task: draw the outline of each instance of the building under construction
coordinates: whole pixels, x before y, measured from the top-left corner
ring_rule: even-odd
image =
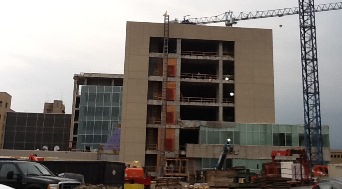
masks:
[[[234,153],[228,156],[230,160],[226,166],[243,165],[251,169],[260,170],[263,162],[269,160],[272,149],[287,148],[301,148],[304,138],[302,126],[284,125],[275,125],[275,113],[274,90],[272,29],[260,29],[206,26],[172,23],[165,28],[165,24],[128,22],[126,35],[125,69],[124,76],[122,113],[122,122],[120,152],[120,160],[125,162],[140,161],[151,175],[181,176],[189,177],[202,168],[213,168],[227,138],[231,138],[234,146]],[[329,145],[328,127],[324,127],[325,146]],[[330,157],[329,150],[325,148],[325,161],[329,161]]]
[[[123,74],[86,73],[74,74],[74,85],[73,98],[72,113],[70,133],[70,142],[69,147],[75,150],[88,150],[99,149],[101,145],[107,143],[113,135],[117,132],[121,116],[121,103],[123,79]],[[112,147],[117,145],[111,144]]]

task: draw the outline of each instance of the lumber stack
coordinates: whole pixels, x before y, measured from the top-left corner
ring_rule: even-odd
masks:
[[[172,189],[176,189],[181,188],[180,179],[181,178],[175,177],[159,177],[155,179],[156,185],[156,189],[165,189],[163,188]]]
[[[209,186],[214,188],[229,187],[230,184],[236,182],[237,171],[235,170],[208,170],[207,173],[207,182]]]

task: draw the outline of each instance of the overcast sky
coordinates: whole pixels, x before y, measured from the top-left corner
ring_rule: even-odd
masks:
[[[163,22],[163,14],[167,10],[171,20],[177,18],[181,20],[183,16],[198,17],[213,16],[231,10],[235,13],[293,7],[298,7],[298,0],[215,0],[211,1],[195,0],[171,0],[167,1],[159,0],[56,0],[0,0],[0,91],[8,92],[12,97],[12,109],[18,112],[42,112],[44,103],[59,99],[64,101],[67,113],[71,113],[73,82],[73,75],[81,72],[116,73],[123,74],[124,62],[125,36],[126,21]],[[303,124],[303,104],[300,53],[299,28],[298,15],[239,22],[235,27],[242,27],[265,28],[273,29],[276,115],[276,122],[286,124]],[[342,27],[342,10],[316,13],[319,72],[322,124],[330,126],[331,142],[331,148],[342,149],[342,142],[339,138],[342,133],[342,90],[340,82],[342,78],[342,39],[341,35]],[[316,4],[339,2],[335,0],[315,0]]]

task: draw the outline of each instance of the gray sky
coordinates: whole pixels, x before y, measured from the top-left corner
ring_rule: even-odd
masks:
[[[232,9],[235,13],[293,7],[298,7],[298,0],[217,0],[213,1],[193,0],[175,0],[167,1],[145,0],[45,0],[0,0],[0,91],[5,91],[12,95],[12,109],[21,112],[42,112],[44,102],[51,102],[55,99],[62,99],[65,103],[67,113],[71,113],[73,82],[73,74],[83,72],[114,73],[123,73],[125,41],[125,31],[126,21],[163,22],[163,15],[166,10],[172,19],[177,18],[181,20],[185,14],[194,17],[214,16]],[[298,15],[279,18],[271,18],[240,22],[234,27],[242,27],[265,28],[273,29],[276,114],[276,122],[285,124],[303,124],[302,84],[301,75],[299,29]],[[342,133],[342,91],[340,83],[342,79],[342,65],[341,58],[342,40],[340,32],[342,28],[342,10],[316,13],[318,54],[322,123],[330,126],[331,146],[336,149],[342,149],[342,142],[339,138]],[[316,4],[339,2],[335,0],[315,0]]]

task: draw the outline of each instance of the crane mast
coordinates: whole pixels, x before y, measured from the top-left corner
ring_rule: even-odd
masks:
[[[316,31],[315,19],[314,4],[314,0],[299,0],[299,10],[300,32],[301,51],[302,73],[303,94],[304,114],[304,138],[306,148],[311,166],[316,165],[323,165],[323,155],[322,148],[323,144],[321,128],[320,96],[319,89],[318,66],[317,54]]]
[[[182,23],[189,24],[210,24],[214,23],[225,22],[226,26],[231,26],[237,23],[237,21],[274,17],[279,17],[298,14],[300,23],[300,36],[301,52],[302,74],[304,117],[304,136],[305,144],[311,168],[314,165],[323,165],[323,143],[321,127],[320,96],[319,89],[318,68],[316,35],[315,12],[319,12],[342,9],[342,2],[316,5],[314,5],[314,0],[298,0],[299,4],[299,7],[279,9],[245,13],[241,12],[236,17],[231,10],[220,15],[209,17],[183,19]]]

